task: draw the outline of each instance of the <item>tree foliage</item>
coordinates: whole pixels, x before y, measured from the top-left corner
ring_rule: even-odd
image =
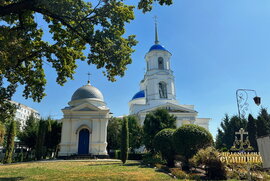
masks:
[[[208,131],[204,128],[197,125],[192,124],[188,124],[180,127],[174,132],[173,138],[175,146],[176,152],[181,155],[185,157],[184,165],[188,167],[188,159],[189,159],[196,154],[199,149],[205,148],[212,145],[213,144],[213,140],[212,136],[209,131]]]
[[[7,110],[11,112],[9,101],[16,90],[17,85],[20,84],[24,86],[23,96],[26,98],[31,98],[35,101],[40,101],[45,95],[45,88],[46,82],[44,68],[44,63],[48,64],[56,71],[57,75],[56,82],[62,86],[68,79],[72,79],[76,68],[76,60],[85,60],[91,65],[96,65],[97,69],[104,68],[103,74],[111,81],[115,81],[115,76],[123,76],[127,65],[131,63],[131,54],[134,50],[131,48],[136,45],[135,35],[125,35],[125,25],[134,19],[134,6],[125,4],[123,0],[104,0],[90,1],[79,0],[75,1],[69,0],[0,0],[0,106],[0,110],[3,115]],[[155,1],[162,5],[170,5],[173,0],[139,0],[137,6],[145,12],[151,10],[151,5]],[[82,52],[89,47],[87,56]],[[49,35],[44,40],[44,35]]]
[[[22,145],[28,148],[29,148],[29,152],[27,152],[27,160],[30,152],[36,151],[36,156],[39,160],[43,156],[56,156],[56,154],[58,150],[58,146],[61,140],[61,134],[62,124],[57,122],[57,121],[49,117],[45,119],[40,120],[36,119],[33,115],[29,115],[31,116],[26,120],[26,124],[23,129],[18,136],[19,139]]]
[[[174,167],[175,153],[174,143],[173,139],[173,135],[175,131],[175,129],[168,128],[162,130],[155,135],[153,142],[155,150],[159,151],[161,153],[162,157],[162,158],[166,160],[168,166],[170,167]]]
[[[216,148],[218,149],[222,149],[226,148],[228,150],[231,148],[235,139],[235,132],[239,131],[240,128],[242,128],[246,130],[247,126],[247,120],[245,119],[241,119],[237,116],[232,116],[231,118],[226,114],[223,120],[220,125],[221,127],[222,128],[218,128],[218,133],[216,139]]]
[[[47,124],[48,125],[47,121],[43,120],[40,120],[38,124],[38,129],[36,141],[36,150],[35,148],[36,152],[35,151],[36,155],[36,159],[38,160],[41,160],[44,155],[45,149],[44,145],[45,139],[46,134],[48,126],[47,128]]]
[[[109,120],[107,128],[107,139],[108,145],[107,147],[108,151],[111,150],[115,150],[120,149],[121,145],[121,141],[122,123],[122,119],[113,117],[110,119]]]
[[[128,120],[125,116],[123,119],[122,127],[121,140],[121,160],[123,164],[125,164],[127,159],[128,159],[128,155],[129,139],[129,133],[128,124]]]
[[[270,115],[268,113],[266,108],[262,108],[259,113],[258,117],[257,118],[257,136],[260,137],[270,135]]]
[[[53,120],[52,118],[48,117],[46,120],[46,131],[44,145],[46,148],[46,155],[50,156],[51,157],[53,153],[54,158],[55,157],[58,151],[59,146],[61,139],[62,124],[57,122],[57,120]]]
[[[6,139],[7,140],[6,143],[6,150],[5,155],[3,161],[3,163],[10,163],[12,162],[12,158],[14,147],[14,141],[16,134],[16,122],[13,120],[11,120],[8,124]]]
[[[30,115],[28,119],[26,121],[25,125],[22,130],[18,135],[18,137],[22,144],[31,150],[34,150],[36,145],[36,141],[38,129],[38,120],[32,115]]]
[[[137,116],[135,116],[131,115],[127,117],[128,121],[129,137],[129,147],[131,152],[132,152],[136,151],[134,150],[140,148],[142,145],[143,132],[142,127],[140,124],[140,121]]]
[[[0,145],[2,145],[4,140],[5,132],[5,128],[4,123],[3,125],[0,121]]]
[[[257,119],[253,118],[254,117],[250,114],[249,113],[247,125],[247,130],[250,143],[254,150],[252,150],[257,152],[258,151],[258,147],[256,139],[257,137],[257,129],[256,120]]]
[[[153,144],[154,136],[160,131],[166,128],[176,128],[176,117],[172,115],[170,115],[168,111],[165,109],[158,109],[154,111],[149,113],[146,115],[143,127],[144,137],[144,142],[146,149],[152,152],[154,152],[154,148]]]

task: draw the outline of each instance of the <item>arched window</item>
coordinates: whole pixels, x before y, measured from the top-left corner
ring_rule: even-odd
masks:
[[[167,86],[165,82],[160,82],[159,85],[159,92],[160,98],[167,98]]]
[[[164,61],[162,57],[159,57],[158,60],[158,69],[162,69],[163,71],[164,67]]]

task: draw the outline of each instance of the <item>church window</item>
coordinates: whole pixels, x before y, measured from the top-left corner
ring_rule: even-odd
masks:
[[[164,67],[164,61],[162,57],[159,57],[158,60],[158,69],[162,69],[163,71]]]
[[[167,98],[167,86],[165,82],[160,82],[159,85],[159,92],[160,98]]]

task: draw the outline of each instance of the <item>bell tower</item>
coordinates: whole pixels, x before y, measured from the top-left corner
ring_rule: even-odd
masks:
[[[145,55],[145,59],[147,67],[147,70],[144,76],[144,79],[140,82],[141,90],[145,90],[146,103],[157,102],[172,102],[170,101],[176,102],[175,88],[173,72],[171,69],[170,59],[172,54],[161,45],[159,44],[157,23],[155,20],[155,39],[154,44]]]

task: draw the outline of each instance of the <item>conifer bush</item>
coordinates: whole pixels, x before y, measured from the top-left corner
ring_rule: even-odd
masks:
[[[41,160],[45,150],[44,149],[44,142],[46,133],[47,123],[45,120],[40,120],[39,122],[38,131],[36,143],[36,158],[37,160]]]
[[[128,123],[128,121],[126,117],[124,117],[123,120],[122,128],[121,143],[121,160],[123,164],[125,164],[127,159],[128,159],[128,155],[129,139]]]

